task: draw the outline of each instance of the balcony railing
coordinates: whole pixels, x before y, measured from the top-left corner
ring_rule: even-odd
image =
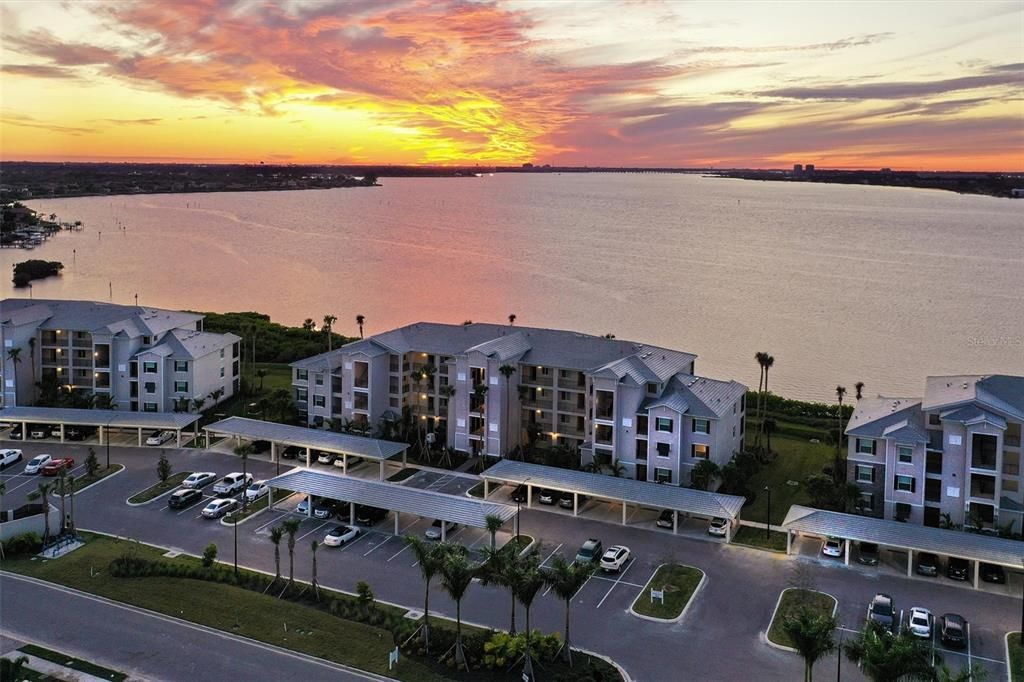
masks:
[[[1009,447],[1019,448],[1021,445],[1021,437],[1019,436],[1006,435],[1004,438],[1004,446]]]
[[[995,458],[990,458],[975,456],[971,460],[971,468],[976,469],[989,470],[994,471],[996,467],[996,462]]]
[[[549,387],[553,385],[553,380],[550,375],[544,376],[539,374],[532,376],[528,374],[524,374],[520,383],[530,385]]]
[[[571,412],[581,414],[585,414],[585,406],[579,406],[575,401],[558,401],[558,412]]]

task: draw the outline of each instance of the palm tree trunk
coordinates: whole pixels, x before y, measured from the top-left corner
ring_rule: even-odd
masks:
[[[567,599],[565,603],[565,622],[564,647],[564,658],[572,668],[572,662],[570,636],[570,607],[571,601]]]
[[[457,628],[456,651],[455,657],[456,659],[456,665],[462,664],[466,663],[462,646],[461,629],[461,599],[456,601],[457,615]]]
[[[275,545],[275,552],[274,550],[275,558],[275,580],[280,579],[280,557],[279,546]]]
[[[758,421],[758,425],[755,431],[754,445],[756,449],[760,444],[761,431],[760,422],[761,403],[763,395],[764,373],[764,366],[760,364],[759,383],[757,397],[755,405],[755,417]]]
[[[516,604],[515,595],[510,588],[511,604],[511,620],[510,627],[509,631],[511,635],[516,635],[516,613],[515,606]]]
[[[429,653],[429,581],[425,590],[424,613],[423,636],[424,649]]]

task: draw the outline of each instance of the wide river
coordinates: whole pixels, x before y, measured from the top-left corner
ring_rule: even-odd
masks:
[[[98,197],[31,201],[29,206],[67,221],[83,220],[85,231],[61,234],[33,252],[0,250],[6,265],[28,257],[63,261],[64,276],[35,282],[33,297],[95,299],[166,307],[221,311],[257,310],[289,325],[334,313],[339,331],[355,335],[354,315],[365,314],[368,334],[420,320],[503,322],[514,312],[520,325],[564,328],[663,345],[696,353],[698,373],[757,385],[756,350],[774,355],[771,390],[796,398],[833,399],[835,385],[865,381],[867,394],[920,395],[926,374],[1024,372],[1024,202],[934,191],[817,184],[767,183],[683,175],[498,175],[480,178],[382,179],[383,187],[311,191]],[[0,286],[2,297],[30,295],[5,280]]]

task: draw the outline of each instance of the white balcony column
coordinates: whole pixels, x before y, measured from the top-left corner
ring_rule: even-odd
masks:
[[[310,446],[305,448],[306,452],[306,464],[307,468],[311,467],[311,450]]]
[[[621,520],[622,525],[626,525],[627,521],[627,505],[625,501],[623,501],[622,510],[622,522]]]
[[[385,471],[385,460],[381,459],[379,462],[379,481],[384,481],[385,475],[384,477]]]
[[[847,567],[850,563],[850,555],[851,543],[849,539],[844,539],[844,562]]]
[[[59,425],[60,431],[60,442],[63,443],[65,442],[65,425],[63,422]]]
[[[908,548],[907,567],[907,576],[912,578],[913,572],[913,561],[914,551],[909,549]]]
[[[143,446],[143,429],[142,427],[138,427],[137,431],[138,445],[139,447]]]
[[[679,514],[677,510],[673,510],[673,527],[672,525],[673,535],[678,534],[678,520]]]
[[[342,459],[343,465],[342,470],[344,475],[347,475],[348,461],[348,456],[346,453],[342,453]]]

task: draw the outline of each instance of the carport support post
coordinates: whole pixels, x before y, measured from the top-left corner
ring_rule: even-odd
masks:
[[[343,466],[343,474],[347,476],[347,454],[343,452],[342,456]]]
[[[486,500],[489,494],[489,480],[485,478],[483,481],[484,486],[484,490],[483,497]]]
[[[349,517],[350,525],[355,525],[355,502],[349,502]]]
[[[849,539],[844,539],[844,562],[846,566],[849,566],[850,560],[850,548],[851,544]]]
[[[271,448],[270,452],[271,456],[271,462],[274,463],[278,462],[277,447],[276,442],[271,442]]]
[[[311,465],[311,449],[310,447],[306,447],[306,464],[307,468],[312,466]]]
[[[384,481],[385,465],[385,460],[381,459],[379,462],[379,481]]]
[[[398,536],[400,531],[400,524],[399,520],[400,514],[397,510],[394,513],[394,528],[395,528],[394,532],[395,536]]]
[[[273,495],[274,487],[268,487],[268,506],[267,504],[268,509],[273,509]]]
[[[908,549],[907,568],[907,576],[912,578],[913,570],[913,559],[914,553],[912,549]]]
[[[726,531],[725,540],[727,544],[732,542],[731,541],[733,533],[733,529],[734,529],[732,520],[730,518],[726,526]]]
[[[974,570],[973,585],[975,589],[979,588],[980,565],[980,561],[976,560],[972,563],[974,563]]]
[[[528,509],[532,507],[532,487],[527,482],[527,507]]]
[[[627,519],[627,505],[625,501],[623,502],[622,513],[622,525],[626,525]]]
[[[673,534],[677,534],[678,530],[678,511],[673,510]]]
[[[442,542],[446,542],[446,533],[447,521],[443,520],[441,522],[441,540]]]
[[[65,442],[65,426],[63,422],[60,425],[60,442],[63,443]]]
[[[180,428],[175,430],[176,434],[176,438],[177,446],[180,450],[182,444],[181,441],[181,430]]]
[[[138,445],[140,448],[143,444],[143,431],[142,427],[138,427],[137,432]]]
[[[99,428],[99,438],[98,445],[104,445],[105,437],[105,427],[101,425]],[[25,433],[25,427],[23,422],[23,433]]]
[[[786,554],[790,555],[792,551],[792,538],[793,536],[792,531],[787,529],[786,536]]]
[[[579,497],[578,493],[574,492],[573,495],[573,515],[578,517],[578,507]]]

